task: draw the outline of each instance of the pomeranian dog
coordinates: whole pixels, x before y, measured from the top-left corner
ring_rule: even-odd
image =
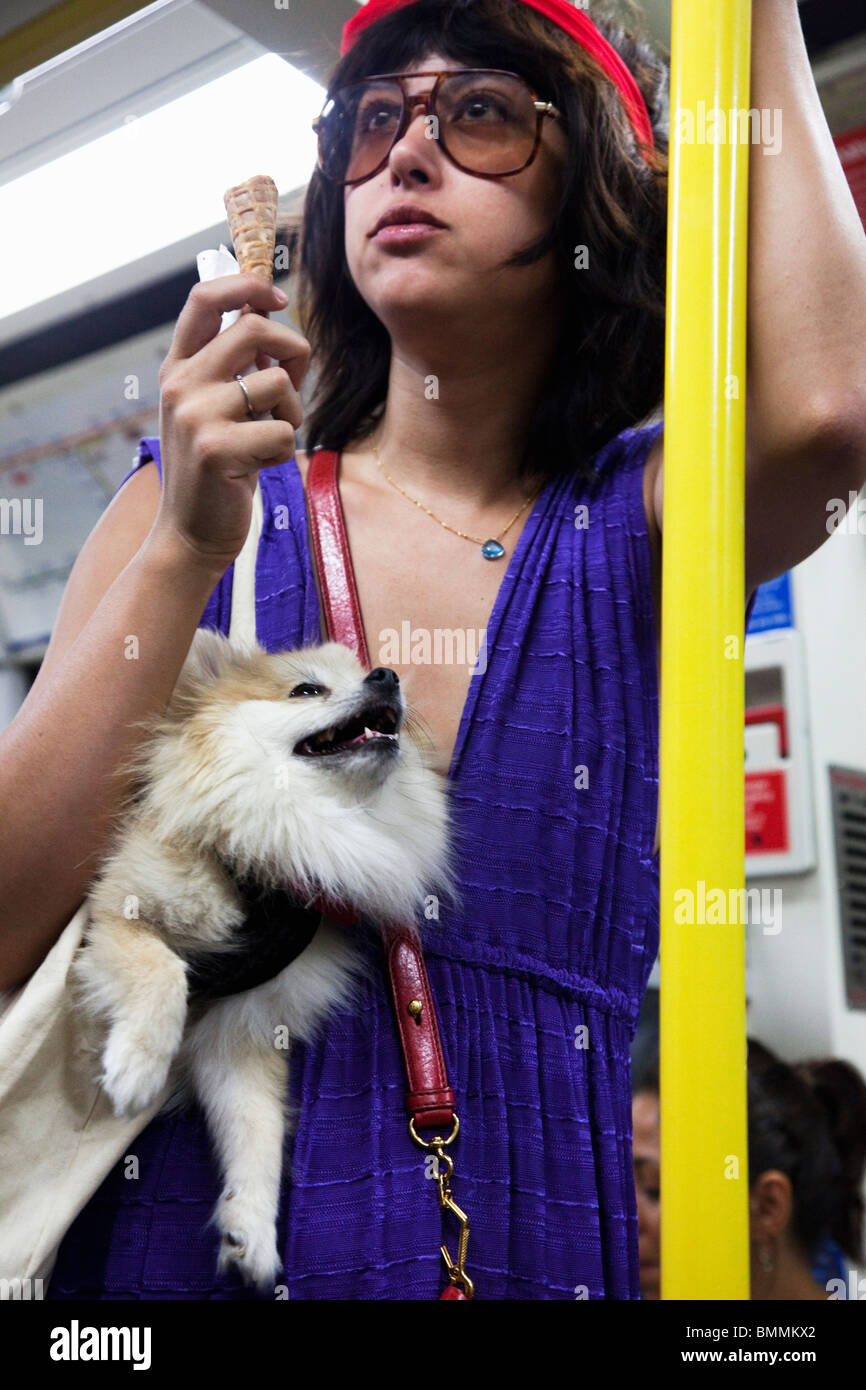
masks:
[[[456,900],[446,782],[425,760],[420,723],[409,713],[396,672],[382,667],[366,672],[350,648],[335,642],[270,655],[261,646],[232,642],[214,630],[198,629],[164,714],[143,722],[147,734],[121,772],[129,778],[111,845],[88,894],[87,928],[71,973],[79,1007],[100,1024],[101,1082],[117,1114],[138,1114],[168,1088],[161,1114],[195,1098],[201,1103],[220,1166],[222,1192],[211,1219],[220,1233],[218,1272],[234,1264],[247,1284],[272,1285],[280,1268],[276,1232],[284,1137],[293,1122],[287,1101],[289,1042],[309,1040],[333,1008],[355,1002],[368,968],[350,929],[335,924],[312,906],[321,896],[379,927],[430,916],[428,898]]]

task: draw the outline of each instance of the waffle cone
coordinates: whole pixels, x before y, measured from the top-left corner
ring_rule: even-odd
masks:
[[[278,191],[274,181],[267,175],[257,175],[225,191],[224,200],[230,233],[236,259],[242,273],[254,273],[269,281],[273,280],[273,264],[275,244]]]

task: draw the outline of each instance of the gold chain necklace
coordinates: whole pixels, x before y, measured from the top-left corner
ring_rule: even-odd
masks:
[[[444,528],[461,537],[480,545],[482,554],[486,558],[491,560],[501,558],[506,552],[500,541],[526,507],[537,496],[544,484],[542,483],[535,493],[527,497],[506,527],[494,538],[483,539],[463,532],[445,522],[416,498],[410,496],[384,469],[376,443],[370,439],[378,467],[392,486],[396,488],[405,497],[423,510]]]

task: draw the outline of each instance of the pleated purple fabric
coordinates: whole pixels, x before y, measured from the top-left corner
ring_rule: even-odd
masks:
[[[645,458],[662,425],[622,433],[595,455],[592,480],[551,479],[540,493],[505,570],[487,631],[486,667],[473,675],[449,774],[464,908],[425,925],[426,957],[461,1128],[454,1149],[454,1198],[471,1218],[469,1268],[479,1299],[638,1299],[637,1214],[632,1173],[630,1049],[642,996],[658,945],[658,857],[653,855],[658,776],[658,700],[651,562],[641,488]],[[334,1013],[318,1042],[292,1051],[290,1093],[299,1121],[288,1141],[278,1231],[286,1270],[273,1298],[435,1300],[444,1286],[441,1242],[456,1246],[456,1228],[440,1212],[436,1187],[407,1131],[402,1060],[386,977],[380,967],[357,1010]],[[235,1274],[216,1277],[217,1232],[207,1223],[218,1196],[218,1176],[200,1110],[152,1121],[130,1148],[139,1161],[135,1180],[120,1161],[66,1235],[47,1294],[51,1299],[256,1299]],[[294,459],[260,474],[265,514],[255,573],[257,638],[270,651],[321,641],[317,593],[308,545],[303,484]],[[228,631],[233,565],[211,595],[199,625]],[[144,439],[137,464],[160,459],[158,439]],[[382,960],[379,944],[371,934],[361,945]]]

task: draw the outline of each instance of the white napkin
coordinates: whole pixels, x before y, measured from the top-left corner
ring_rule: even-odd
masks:
[[[218,250],[208,249],[198,252],[196,258],[198,272],[200,281],[207,281],[230,274],[239,274],[240,270],[237,260],[222,242]],[[241,309],[236,309],[223,312],[219,332],[221,333],[234,324],[241,316]],[[258,370],[254,362],[237,375],[245,377]],[[259,420],[272,418],[270,411],[256,413],[253,418]]]
[[[221,243],[218,250],[209,249],[199,252],[196,257],[199,280],[204,282],[230,274],[240,274],[239,264],[229,250]],[[220,332],[231,326],[241,315],[241,311],[237,309],[223,312]]]

